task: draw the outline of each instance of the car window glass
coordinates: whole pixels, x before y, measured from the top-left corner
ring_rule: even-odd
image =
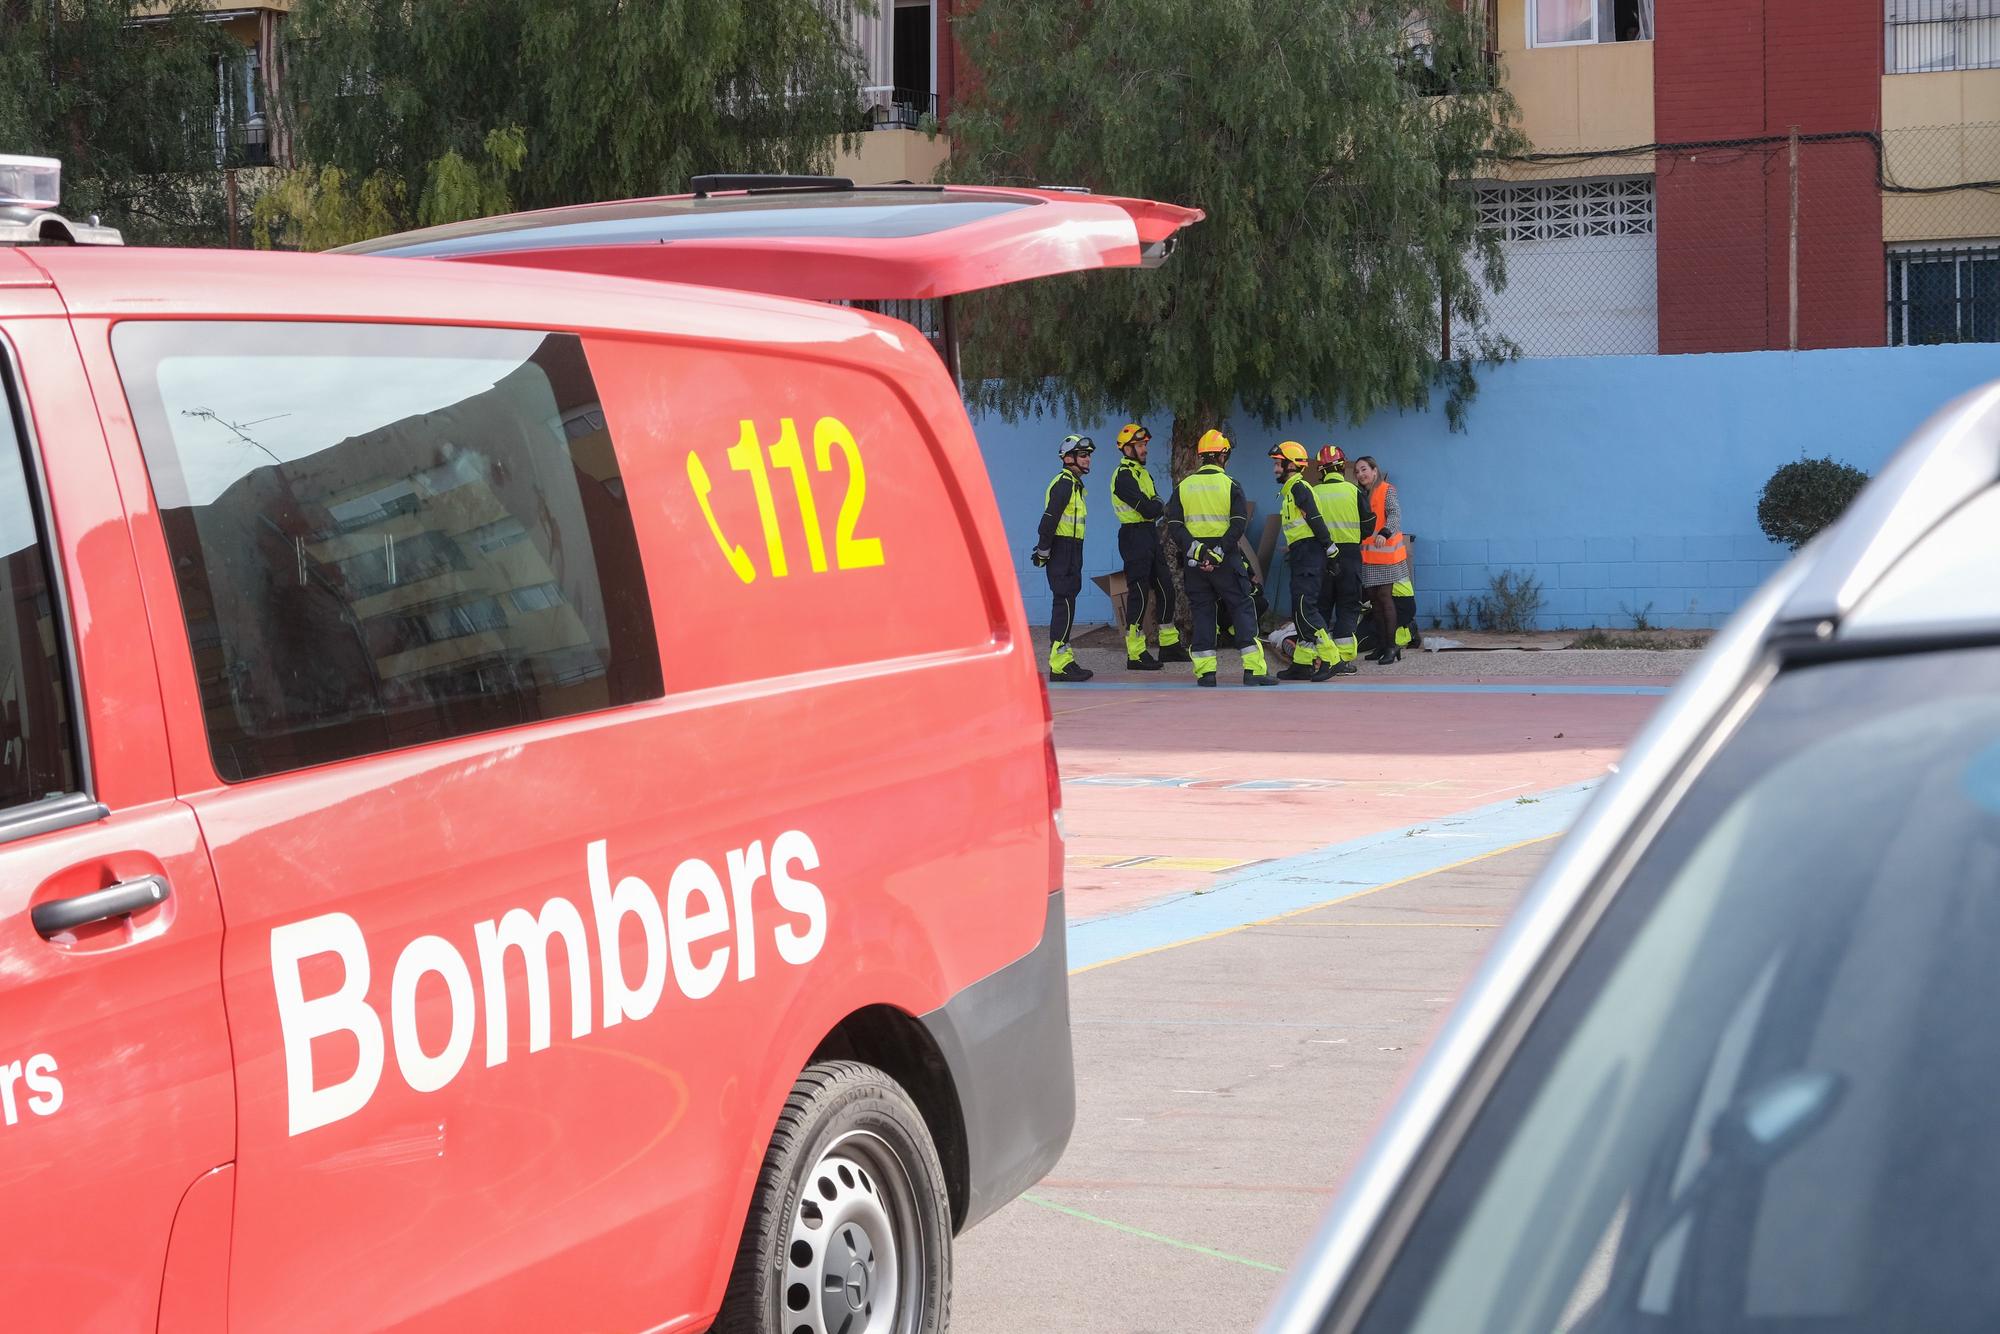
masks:
[[[575,336],[527,331],[366,325],[142,322],[119,325],[113,344],[139,427],[189,633],[213,758],[221,778],[234,780],[659,696],[662,676],[645,581],[617,454],[584,350]]]
[[[0,371],[0,600],[0,716],[0,807],[15,808],[80,789],[78,754],[73,731],[71,680],[65,653],[66,633],[61,621],[9,386]]]
[[[1974,649],[1795,669],[1781,676],[1687,795],[1639,862],[1483,1106],[1362,1323],[1367,1331],[1776,1330],[1811,1320],[1833,1329],[1982,1329],[2000,1302],[2000,1271],[1971,1239],[2000,1235],[2000,1139],[1988,1127],[2000,1090],[2000,1041],[1980,1019],[2000,1006],[2000,649]]]

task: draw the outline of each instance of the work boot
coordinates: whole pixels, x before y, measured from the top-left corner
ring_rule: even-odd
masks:
[[[1315,675],[1314,668],[1307,664],[1293,663],[1278,674],[1277,679],[1281,681],[1306,682],[1318,679]]]
[[[1217,674],[1212,672],[1196,675],[1195,684],[1200,687],[1211,688],[1218,686]]]
[[[1336,673],[1336,668],[1334,664],[1322,662],[1315,667],[1309,678],[1311,682],[1318,683],[1330,680]]]
[[[1278,678],[1247,670],[1243,674],[1243,682],[1245,686],[1275,686],[1279,684]]]
[[[1358,664],[1354,659],[1347,659],[1335,666],[1331,674],[1335,676],[1344,676],[1359,675]]]
[[[1158,661],[1163,664],[1170,663],[1183,663],[1192,661],[1190,653],[1184,644],[1177,643],[1169,645],[1162,645],[1158,652]]]
[[[1053,682],[1083,682],[1092,679],[1094,672],[1073,660],[1059,671],[1051,672],[1049,679]]]
[[[1126,665],[1127,671],[1161,671],[1161,664],[1150,655],[1142,652],[1137,658],[1128,658]]]

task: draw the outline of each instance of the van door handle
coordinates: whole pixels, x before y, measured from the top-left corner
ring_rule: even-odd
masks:
[[[167,881],[159,875],[149,875],[126,881],[98,891],[38,904],[31,910],[31,920],[37,932],[45,938],[81,926],[143,911],[164,903],[172,893]]]

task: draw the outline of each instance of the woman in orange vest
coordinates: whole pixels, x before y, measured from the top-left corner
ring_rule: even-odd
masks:
[[[1362,587],[1369,591],[1373,617],[1377,627],[1377,650],[1369,655],[1371,661],[1384,664],[1400,660],[1401,651],[1396,642],[1397,614],[1391,586],[1412,578],[1397,492],[1371,456],[1363,456],[1354,463],[1355,478],[1364,495],[1373,521],[1372,532],[1360,545]]]

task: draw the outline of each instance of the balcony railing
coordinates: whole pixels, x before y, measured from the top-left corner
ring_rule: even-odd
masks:
[[[261,120],[254,122],[219,128],[217,134],[218,165],[226,167],[260,167],[273,165],[268,126]]]
[[[1885,71],[1892,74],[1963,70],[2000,67],[2000,0],[1885,0]]]
[[[916,130],[937,125],[938,99],[936,94],[920,90],[878,85],[860,89],[860,128],[867,130],[897,129]]]

